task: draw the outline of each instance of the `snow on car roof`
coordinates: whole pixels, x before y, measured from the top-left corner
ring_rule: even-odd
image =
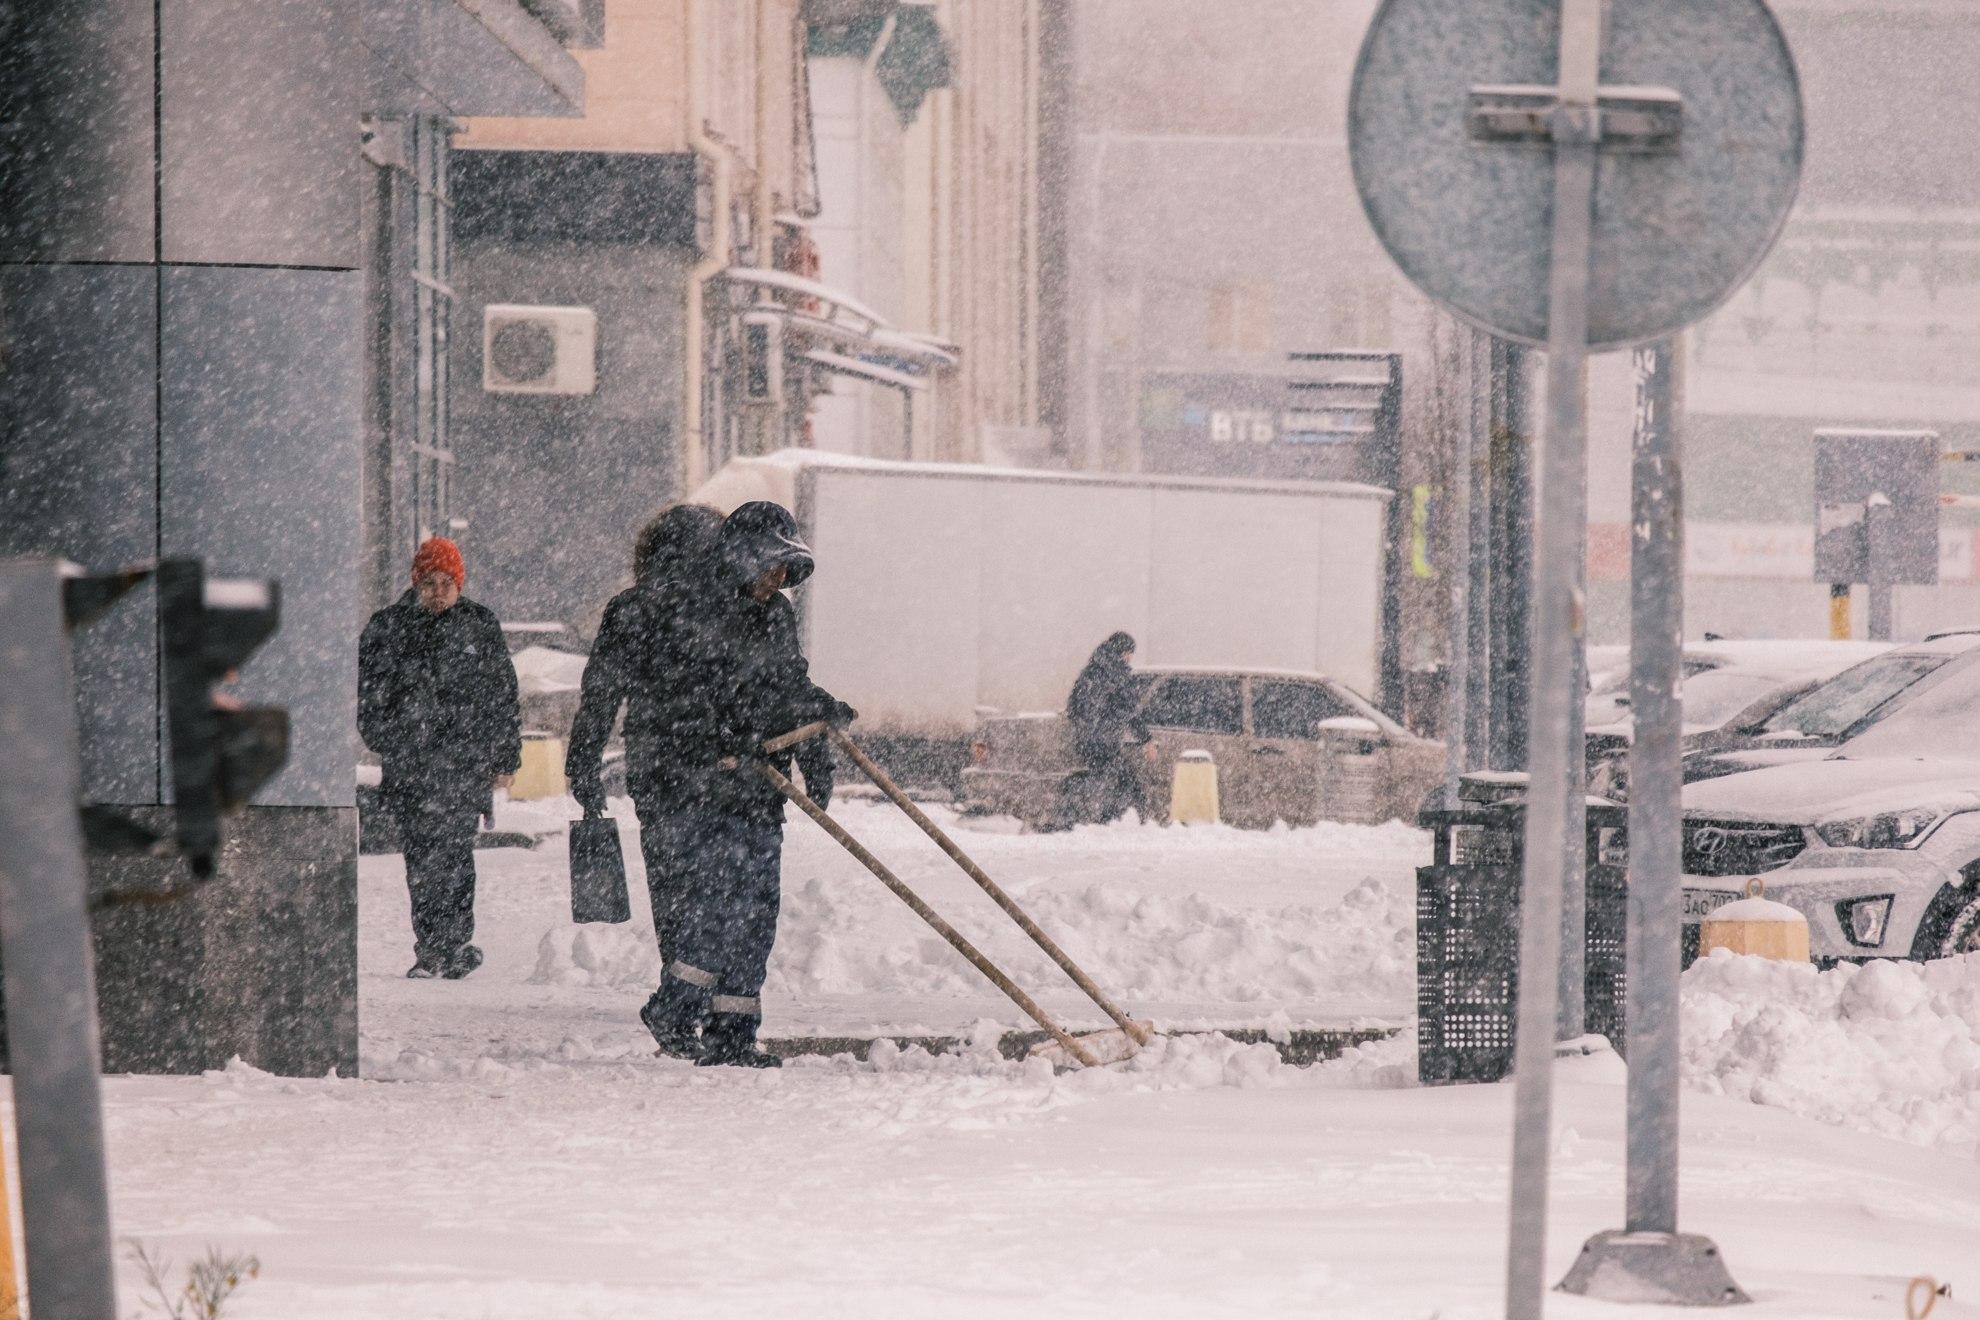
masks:
[[[1720,666],[1789,678],[1794,677],[1827,677],[1891,649],[1890,643],[1823,639],[1743,639],[1739,640],[1715,640],[1685,645],[1683,652],[1686,659],[1717,661]]]

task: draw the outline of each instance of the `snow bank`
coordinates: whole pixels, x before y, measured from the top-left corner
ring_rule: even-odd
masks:
[[[1027,909],[1096,979],[1128,998],[1272,1004],[1315,1001],[1349,991],[1364,999],[1371,990],[1405,1002],[1413,984],[1413,919],[1407,897],[1372,878],[1351,889],[1337,905],[1264,908],[1226,904],[1208,895],[1141,895],[1102,883],[1023,896]],[[768,989],[800,998],[857,994],[959,997],[982,993],[983,979],[926,926],[899,927],[899,901],[878,886],[831,876],[797,882],[786,890]],[[661,968],[649,927],[630,922],[619,926],[554,926],[541,936],[532,983],[634,989],[655,985]],[[1038,949],[999,930],[985,942],[1020,984],[1056,984],[1061,976]],[[1004,919],[988,911],[973,915],[975,931]]]
[[[1684,1074],[1687,1087],[1787,1109],[1832,1124],[1968,1153],[1980,1153],[1980,955],[1916,964],[1883,960],[1827,970],[1719,952],[1694,964],[1683,981]]]

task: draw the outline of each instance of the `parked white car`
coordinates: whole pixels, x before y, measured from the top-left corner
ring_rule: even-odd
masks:
[[[1812,954],[1818,959],[1930,958],[1980,952],[1980,666],[1963,666],[1959,673],[1918,693],[1882,720],[1822,759],[1761,769],[1693,783],[1684,788],[1684,859],[1687,923],[1740,895],[1749,876],[1761,876],[1768,896],[1793,906],[1810,920]]]

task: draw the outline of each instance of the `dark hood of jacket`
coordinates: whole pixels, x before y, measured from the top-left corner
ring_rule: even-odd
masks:
[[[753,501],[739,507],[725,519],[721,533],[722,560],[737,585],[748,585],[779,564],[787,570],[786,588],[797,586],[811,575],[816,565],[812,553],[800,537],[794,517],[783,507],[770,501]]]

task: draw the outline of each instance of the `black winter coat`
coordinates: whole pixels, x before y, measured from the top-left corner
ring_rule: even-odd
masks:
[[[382,758],[385,791],[463,806],[485,804],[495,776],[516,772],[521,760],[521,724],[516,675],[497,617],[487,608],[464,597],[437,616],[420,606],[415,592],[408,590],[397,602],[373,614],[360,639],[359,728],[364,744]]]
[[[775,824],[782,820],[783,798],[753,770],[722,768],[724,758],[752,756],[759,742],[835,712],[835,699],[811,682],[799,641],[794,605],[781,592],[762,605],[730,587],[701,579],[640,584],[619,594],[608,606],[586,667],[579,711],[573,725],[565,770],[575,788],[596,786],[602,750],[621,703],[627,708],[624,729],[629,789],[642,805],[663,812],[709,810]],[[769,759],[787,775],[795,758],[811,796],[828,802],[833,788],[830,746],[820,737]]]
[[[1149,734],[1134,716],[1144,689],[1125,660],[1103,649],[1093,656],[1077,678],[1068,699],[1067,714],[1075,750],[1090,766],[1117,759],[1125,742],[1145,742]]]

